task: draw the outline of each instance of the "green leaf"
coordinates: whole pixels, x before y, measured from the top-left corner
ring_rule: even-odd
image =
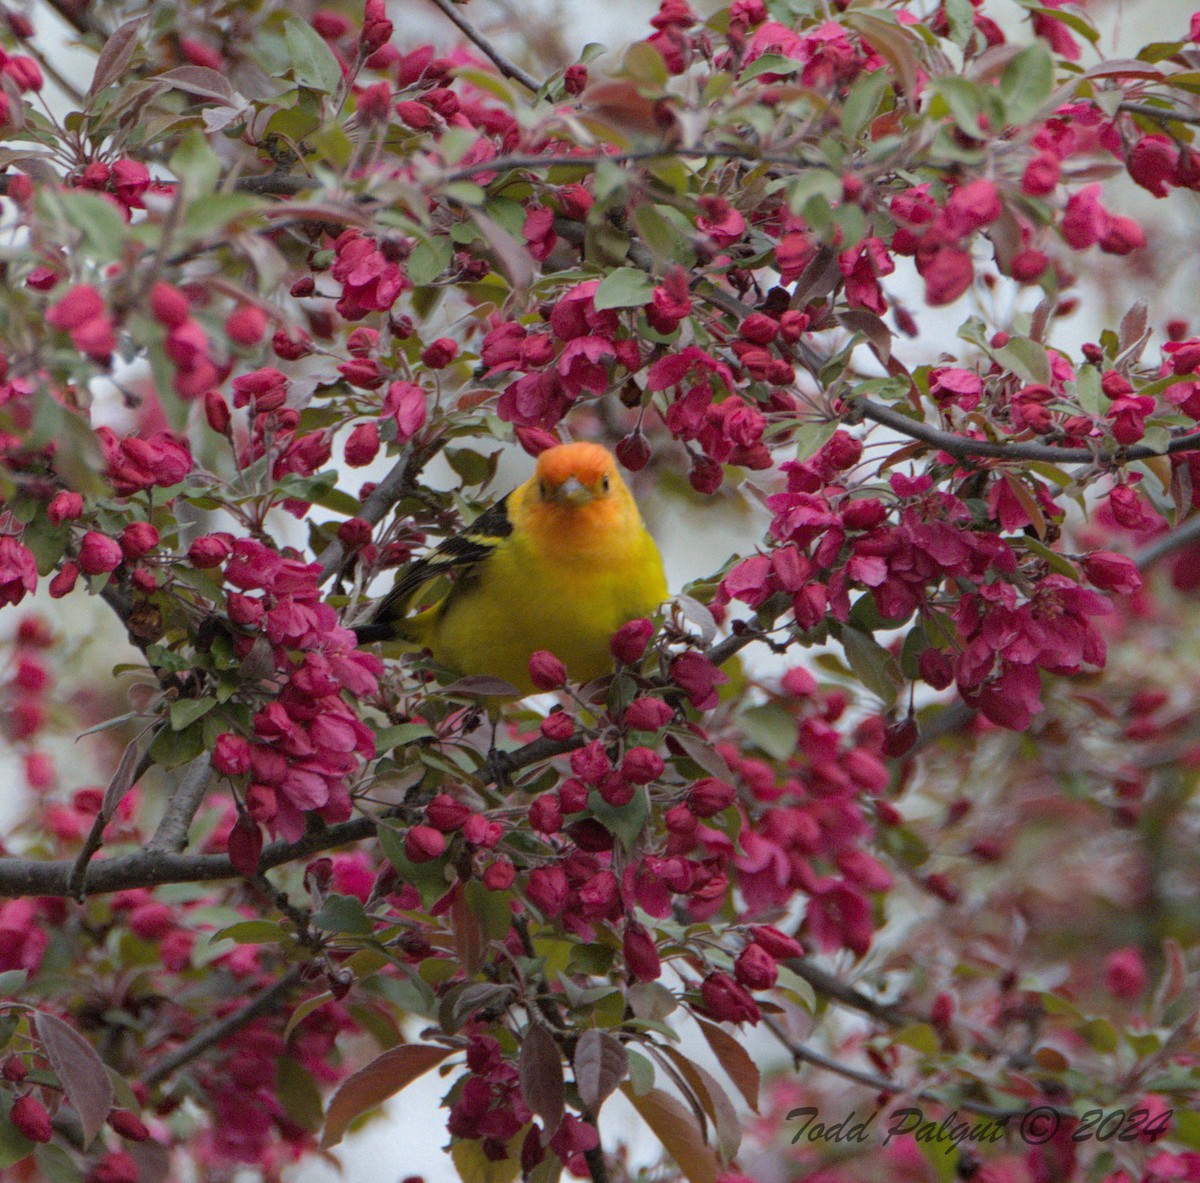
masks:
[[[993,356],[997,362],[1019,376],[1022,380],[1032,384],[1049,385],[1052,380],[1050,364],[1044,347],[1031,339],[1022,337],[1015,337],[1002,347],[993,351]]]
[[[407,264],[408,275],[416,286],[425,286],[441,276],[449,265],[453,256],[453,243],[447,238],[440,237],[420,241],[413,250]]]
[[[778,704],[770,703],[749,708],[738,716],[738,725],[745,736],[756,746],[773,759],[786,760],[794,754],[797,746],[797,722],[790,712]]]
[[[14,969],[0,973],[0,998],[15,997],[23,987],[28,977],[28,971],[24,969]]]
[[[1050,98],[1054,85],[1054,61],[1047,46],[1042,41],[1036,41],[1009,62],[1001,77],[1000,90],[1005,102],[1007,119],[1010,124],[1017,125],[1027,122]]]
[[[308,23],[289,17],[284,28],[284,35],[295,81],[312,89],[325,94],[333,94],[341,83],[342,75],[338,61],[322,37]]]
[[[894,657],[871,636],[854,628],[844,627],[841,632],[841,640],[848,663],[860,682],[870,691],[875,694],[889,707],[895,702],[899,685],[902,679]]]
[[[210,938],[212,941],[228,939],[240,944],[256,944],[277,943],[287,938],[288,934],[279,924],[265,920],[248,920],[227,927],[213,933]]]
[[[170,727],[162,728],[151,745],[149,752],[154,761],[168,769],[180,766],[196,758],[206,749],[202,726],[193,726],[183,730],[176,730]]]
[[[629,1083],[635,1095],[644,1097],[654,1086],[656,1071],[654,1065],[648,1058],[633,1050],[627,1050],[627,1075]]]
[[[774,53],[766,53],[759,57],[741,73],[740,77],[743,82],[748,81],[768,73],[786,76],[796,73],[803,68],[803,62]]]
[[[67,1151],[57,1144],[50,1143],[37,1146],[34,1155],[40,1172],[39,1176],[47,1183],[83,1183],[84,1176]]]
[[[654,286],[652,278],[644,271],[638,268],[618,268],[607,275],[595,292],[593,301],[596,311],[615,308],[641,307],[649,303],[653,296]]]
[[[190,725],[210,712],[217,704],[216,696],[208,695],[198,699],[181,699],[172,703],[169,709],[170,722],[172,729],[178,732],[182,731]]]
[[[1075,380],[1075,393],[1082,411],[1094,418],[1104,418],[1109,401],[1102,391],[1100,372],[1093,366],[1085,365],[1078,370]]]
[[[213,193],[221,174],[221,165],[203,133],[197,128],[192,127],[186,132],[168,162],[168,167],[181,182],[188,198],[193,202]]]
[[[843,138],[848,141],[855,139],[875,116],[890,84],[886,71],[878,70],[862,74],[851,88],[841,109],[840,117]],[[969,5],[969,0],[960,0],[965,4]]]
[[[326,931],[355,935],[368,935],[373,932],[374,925],[366,913],[363,904],[357,897],[334,894],[328,897],[322,906],[312,917],[313,925]]]
[[[987,123],[993,129],[1004,123],[1004,112],[993,87],[985,87],[956,76],[948,76],[936,80],[934,87],[935,92],[954,119],[955,123],[967,135],[977,139],[981,133],[980,115],[984,116]],[[931,108],[931,113],[938,114],[935,108]]]
[[[973,9],[969,0],[943,0],[943,7],[946,15],[950,40],[961,49],[966,46],[974,31]]]
[[[640,785],[630,801],[622,806],[613,806],[606,802],[594,790],[589,797],[590,812],[615,835],[626,850],[632,849],[643,832],[650,815],[649,797],[645,787]]]
[[[120,214],[111,202],[95,193],[78,190],[56,192],[53,199],[60,203],[61,212],[69,223],[82,232],[88,246],[96,259],[102,261],[116,259],[122,250],[124,241],[129,233],[129,228]]]

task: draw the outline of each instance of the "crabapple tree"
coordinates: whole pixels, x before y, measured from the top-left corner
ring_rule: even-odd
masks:
[[[663,1145],[655,1179],[711,1183],[807,1178],[1127,1183],[1200,1178],[1197,854],[1200,340],[1188,326],[1199,240],[1200,17],[1158,6],[1159,41],[1111,50],[1084,13],[1057,0],[739,0],[703,11],[665,0],[626,47],[569,49],[560,33],[473,3],[428,0],[437,46],[393,26],[384,0],[200,5],[53,0],[44,8],[4,7],[0,35],[0,576],[5,750],[16,786],[0,858],[0,1169],[8,1179],[126,1183],[283,1177],[425,1072],[442,1075],[448,1160],[467,1183],[634,1180],[643,1171],[608,1118],[618,1091]],[[420,653],[386,661],[352,632],[399,569],[506,491],[503,450],[532,455],[567,437],[607,442],[647,511],[668,505],[699,533],[732,505],[760,520],[661,610],[614,635],[612,676],[569,687],[553,654],[532,657],[543,698],[521,705],[490,677],[460,678]],[[63,28],[92,67],[83,81],[62,65]],[[855,1111],[875,1125],[849,1140],[836,1123]]]

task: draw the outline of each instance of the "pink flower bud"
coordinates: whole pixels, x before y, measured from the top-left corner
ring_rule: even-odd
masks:
[[[603,745],[598,739],[571,754],[570,759],[571,770],[576,777],[585,784],[595,786],[601,779],[612,767],[606,754]]]
[[[1113,952],[1105,959],[1105,979],[1107,988],[1114,997],[1123,1001],[1132,1001],[1138,998],[1145,990],[1148,983],[1148,975],[1141,955],[1137,947],[1129,946]]]
[[[633,664],[641,659],[654,633],[654,624],[649,620],[642,617],[627,622],[614,633],[610,641],[610,649],[616,660],[622,664]]]
[[[1132,595],[1142,586],[1142,579],[1136,565],[1129,557],[1112,552],[1098,551],[1087,556],[1082,563],[1084,573],[1090,583],[1102,590],[1115,592],[1121,595]]]
[[[78,558],[80,568],[88,575],[95,575],[114,571],[123,561],[121,546],[115,539],[93,531],[85,535],[80,546]]]
[[[643,925],[635,921],[628,921],[623,936],[623,954],[626,966],[631,976],[637,981],[648,982],[657,980],[661,974],[661,961],[653,939]]]
[[[48,586],[50,596],[55,599],[65,597],[74,587],[79,575],[79,567],[73,562],[68,561],[64,563],[59,571],[51,580]]]
[[[235,309],[227,318],[225,324],[225,331],[230,340],[238,344],[249,347],[258,344],[264,337],[267,325],[267,317],[263,309],[255,305],[244,304]]]
[[[425,348],[420,355],[424,364],[432,369],[440,369],[446,367],[456,358],[458,351],[457,343],[449,338],[439,338]]]
[[[251,750],[249,742],[243,737],[232,733],[224,733],[217,737],[212,754],[212,766],[220,775],[232,777],[242,776],[251,769]]]
[[[8,1055],[0,1066],[0,1077],[7,1081],[18,1083],[26,1078],[29,1069],[26,1063],[19,1055]]]
[[[687,805],[696,816],[706,818],[714,816],[733,804],[736,794],[734,788],[726,782],[713,777],[706,777],[694,783],[688,793]]]
[[[622,719],[626,726],[636,730],[657,731],[668,724],[674,716],[674,709],[662,700],[649,697],[640,697],[632,701],[625,710]]]
[[[701,996],[704,1009],[707,1014],[718,1021],[739,1023],[745,1021],[755,1024],[759,1022],[761,1015],[751,995],[727,974],[718,972],[709,975],[701,985]]]
[[[223,396],[218,391],[210,391],[205,394],[204,402],[206,419],[210,428],[219,434],[227,434],[231,423],[231,411]]]
[[[159,545],[159,532],[150,522],[132,522],[122,532],[119,544],[125,558],[133,562],[154,550]]]
[[[922,651],[918,659],[918,665],[921,677],[932,689],[939,690],[947,688],[954,680],[953,664],[946,653],[931,647]]]
[[[107,1121],[111,1128],[122,1137],[131,1141],[140,1142],[147,1141],[150,1137],[150,1132],[146,1125],[134,1114],[128,1110],[114,1109],[108,1115]]]
[[[735,977],[738,982],[749,989],[768,989],[774,985],[778,977],[778,971],[774,959],[761,945],[754,943],[747,946],[738,957],[734,966]]]
[[[563,85],[566,93],[573,96],[581,94],[586,88],[588,81],[588,70],[586,65],[575,63],[565,69],[563,79]]]
[[[374,421],[360,424],[354,428],[346,442],[345,451],[346,463],[352,467],[363,467],[371,463],[380,451],[380,437],[378,425]]]
[[[631,472],[640,471],[649,462],[651,455],[650,446],[644,434],[640,431],[635,431],[622,438],[615,447],[615,453],[620,464]]]
[[[718,669],[700,653],[688,651],[681,654],[672,661],[670,671],[671,680],[684,691],[692,705],[699,710],[709,710],[717,705],[719,698],[716,687],[729,681],[728,676]]]
[[[587,804],[590,789],[581,781],[574,778],[568,778],[559,786],[558,793],[563,813],[568,814],[582,811]]]
[[[563,911],[569,892],[569,887],[565,871],[560,865],[535,868],[530,874],[526,890],[528,901],[549,917],[557,916]]]
[[[159,940],[176,927],[175,912],[168,904],[152,901],[140,905],[131,910],[127,918],[128,927],[137,936],[145,940],[155,941]]]
[[[84,499],[79,493],[71,492],[60,492],[52,499],[47,508],[47,515],[53,524],[59,525],[64,521],[72,521],[78,519],[82,514],[84,506]]]
[[[533,652],[529,660],[529,671],[531,682],[538,691],[550,691],[563,687],[567,678],[567,670],[562,661],[551,652],[543,650]]]
[[[750,928],[750,934],[754,943],[760,946],[776,961],[804,956],[803,946],[794,938],[769,925],[762,925]]]
[[[419,825],[410,828],[405,837],[405,853],[412,863],[424,863],[440,857],[446,850],[446,840],[443,833],[429,826]]]
[[[628,780],[638,785],[649,784],[661,775],[665,766],[662,757],[647,747],[633,747],[627,752],[621,764],[621,774]]]
[[[502,891],[510,887],[515,880],[515,870],[513,864],[507,858],[501,858],[488,865],[484,872],[482,879],[484,886],[491,891]]]
[[[167,328],[178,328],[188,320],[190,313],[190,305],[186,295],[177,288],[167,283],[161,281],[154,284],[150,295],[151,311],[154,318]]]
[[[19,1132],[31,1141],[39,1143],[49,1143],[53,1133],[50,1115],[43,1104],[30,1093],[15,1099],[9,1114],[10,1122]]]
[[[220,566],[231,554],[231,543],[219,535],[205,535],[193,540],[188,551],[188,558],[193,566],[200,569],[206,569]]]
[[[634,783],[617,770],[610,770],[601,777],[597,789],[598,793],[605,802],[615,808],[619,808],[629,803],[635,794],[636,788]]]
[[[426,807],[426,819],[431,826],[445,834],[461,829],[472,814],[471,809],[448,794],[442,793],[434,797]]]
[[[553,712],[540,722],[539,729],[542,735],[549,739],[560,741],[568,739],[575,733],[575,720],[565,711],[558,710]]]
[[[540,795],[531,802],[529,808],[530,824],[536,832],[550,835],[560,832],[562,825],[562,807],[559,798],[551,793],[545,793]]]

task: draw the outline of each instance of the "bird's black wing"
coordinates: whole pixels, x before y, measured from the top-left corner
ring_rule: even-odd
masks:
[[[495,503],[460,532],[447,538],[428,555],[409,566],[398,578],[393,587],[378,603],[370,621],[353,629],[360,643],[394,640],[397,636],[397,627],[407,614],[412,601],[419,591],[440,576],[450,575],[460,582],[493,552],[496,546],[511,535],[513,527],[508,515],[506,496]]]

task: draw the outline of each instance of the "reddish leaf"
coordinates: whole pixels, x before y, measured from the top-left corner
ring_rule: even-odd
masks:
[[[577,1043],[573,1067],[579,1096],[589,1113],[596,1116],[604,1101],[627,1076],[628,1059],[623,1045],[612,1035],[595,1029],[584,1030]]]
[[[406,1044],[388,1050],[343,1082],[332,1098],[326,1114],[325,1127],[321,1145],[326,1150],[340,1142],[347,1128],[354,1119],[391,1097],[450,1055],[452,1049],[426,1044]]]
[[[479,921],[472,910],[464,892],[459,885],[452,898],[449,913],[451,918],[456,951],[460,962],[469,977],[473,976],[483,962],[483,935]]]
[[[717,1025],[698,1019],[697,1021],[702,1033],[721,1066],[754,1112],[758,1113],[758,1102],[760,1083],[760,1071],[741,1043]]]
[[[33,1015],[37,1036],[68,1100],[79,1114],[85,1146],[90,1145],[104,1124],[113,1105],[113,1088],[104,1064],[90,1042],[70,1025],[54,1015],[34,1010]]]
[[[519,1075],[521,1091],[531,1110],[542,1118],[545,1128],[544,1139],[548,1141],[557,1131],[563,1118],[565,1094],[564,1075],[561,1051],[548,1029],[538,1023],[530,1027],[521,1045],[519,1059]]]
[[[675,1098],[656,1088],[641,1096],[635,1093],[630,1084],[622,1085],[622,1091],[673,1159],[690,1183],[715,1183],[721,1171],[721,1166],[714,1151],[706,1145],[694,1119]]]
[[[704,1111],[713,1121],[716,1131],[718,1148],[723,1161],[730,1161],[737,1153],[741,1139],[741,1130],[736,1111],[726,1092],[711,1074],[698,1064],[671,1046],[664,1046],[662,1050],[674,1063],[699,1101]]]
[[[87,96],[93,96],[118,79],[125,71],[137,46],[137,34],[147,18],[143,15],[123,23],[107,40],[97,59],[92,81]]]
[[[232,106],[236,104],[236,93],[224,75],[217,71],[206,67],[194,65],[186,65],[155,76],[155,81],[166,82],[175,88],[198,96],[215,100],[225,105]]]
[[[263,838],[261,830],[252,820],[243,815],[239,817],[227,840],[227,852],[235,870],[246,878],[252,878],[258,874],[260,857],[263,845]]]
[[[141,755],[139,742],[135,739],[126,746],[119,763],[105,791],[101,807],[101,814],[106,820],[112,817],[118,805],[135,783],[135,776]]]

